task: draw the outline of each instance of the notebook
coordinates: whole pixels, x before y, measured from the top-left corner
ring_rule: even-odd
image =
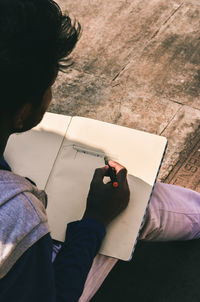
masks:
[[[81,219],[86,207],[86,202],[91,180],[95,169],[104,166],[104,156],[117,161],[128,169],[128,180],[130,191],[130,201],[128,207],[108,225],[106,235],[99,253],[123,260],[130,260],[133,253],[153,189],[167,145],[166,138],[153,134],[83,117],[73,117],[50,113],[46,113],[40,124],[26,133],[14,134],[10,136],[4,155],[14,173],[28,177],[34,181],[39,189],[44,189],[48,195],[47,214],[52,238],[60,241],[64,241],[67,223]]]

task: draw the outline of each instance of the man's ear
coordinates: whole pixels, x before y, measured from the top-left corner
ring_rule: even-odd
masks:
[[[16,113],[15,113],[13,121],[13,125],[14,129],[20,130],[23,129],[25,122],[30,115],[31,113],[32,105],[29,103],[27,103],[22,106],[20,110]]]

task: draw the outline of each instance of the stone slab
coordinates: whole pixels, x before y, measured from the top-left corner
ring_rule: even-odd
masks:
[[[191,146],[186,150],[189,151],[190,149],[190,153],[185,151],[180,153],[179,158],[176,164],[165,180],[166,183],[169,183],[192,189],[199,192],[200,194],[200,131],[198,130],[196,135],[191,142]]]
[[[168,183],[172,183],[180,185],[185,186],[192,189],[197,188],[199,181],[199,170],[196,170],[196,163],[195,159],[197,158],[200,140],[200,129],[199,125],[200,115],[200,110],[194,109],[188,106],[183,106],[178,112],[174,118],[168,126],[162,133],[168,140],[168,145],[167,152],[158,179]]]
[[[147,95],[138,95],[131,89],[121,85],[117,86],[111,87],[105,78],[83,73],[76,70],[73,70],[65,74],[60,74],[54,86],[53,93],[53,101],[49,109],[52,112],[57,112],[68,115],[77,115],[100,120],[107,122],[114,123],[119,125],[159,134],[165,129],[182,105],[163,99],[149,99]]]
[[[113,1],[101,0],[73,0],[60,0],[56,1],[61,5],[63,11],[68,11],[75,16],[81,23],[83,30],[82,36],[73,54],[73,57],[76,63],[76,68],[82,71],[92,73],[98,75],[107,75],[110,79],[116,77],[130,61],[133,57],[137,56],[146,45],[151,38],[159,29],[163,24],[179,6],[183,2],[180,0],[173,0],[169,1],[161,0],[146,0],[142,1],[138,0],[117,0]]]
[[[179,184],[200,190],[198,182],[199,175],[193,166],[198,156],[199,143],[198,139],[200,133],[199,129],[200,107],[200,73],[199,69],[200,55],[200,3],[196,0],[192,1],[136,0],[118,0],[114,1],[98,0],[57,0],[65,12],[69,10],[81,23],[83,27],[83,34],[72,56],[75,62],[73,68],[68,70],[68,74],[60,74],[54,86],[54,96],[50,111],[70,115],[80,115],[167,136],[169,141],[168,150],[158,180]]]
[[[131,86],[139,93],[144,93],[148,94],[150,98],[161,97],[179,103],[188,105],[194,108],[200,109],[200,23],[200,6],[188,1],[183,2],[171,16],[159,29],[143,49],[138,49],[140,56],[133,58],[120,75],[121,76],[117,79],[121,84],[125,82],[127,86]]]
[[[144,94],[139,94],[139,95],[130,89],[126,90],[122,88],[120,92],[118,87],[118,91],[114,91],[120,100],[120,112],[118,118],[115,122],[120,125],[140,130],[145,131],[156,134],[162,133],[182,106],[179,104],[174,103],[166,99],[162,98],[158,99],[158,98],[151,99],[148,95]],[[112,94],[111,97],[112,100]]]

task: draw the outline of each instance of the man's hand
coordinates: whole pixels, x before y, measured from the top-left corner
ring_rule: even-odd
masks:
[[[108,173],[108,166],[101,168],[96,169],[91,183],[89,192],[87,200],[87,206],[83,218],[93,218],[98,220],[106,226],[118,215],[127,207],[129,201],[130,193],[127,181],[127,170],[122,166],[118,163],[113,161],[109,161],[109,165],[115,168],[118,184],[119,184],[117,188],[113,187],[111,182],[104,184],[103,180],[105,176],[109,176]]]

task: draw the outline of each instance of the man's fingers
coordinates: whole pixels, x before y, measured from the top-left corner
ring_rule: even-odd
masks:
[[[117,162],[110,160],[109,163],[110,166],[114,168],[115,168],[116,173],[117,173],[121,170],[125,168],[126,167],[124,167]]]
[[[126,168],[124,168],[120,170],[116,175],[117,179],[118,179],[119,183],[125,183],[123,182],[127,181],[127,172]]]
[[[109,165],[114,168],[115,168],[117,178],[119,182],[122,182],[126,180],[127,175],[127,171],[125,167],[114,161],[109,161]]]
[[[102,182],[104,177],[107,176],[107,172],[109,168],[107,167],[109,166],[104,166],[106,167],[98,168],[96,169],[93,176],[92,182]]]
[[[114,168],[115,168],[117,179],[119,183],[123,183],[126,179],[127,175],[127,171],[125,167],[114,161],[109,161],[109,165]],[[103,178],[106,176],[109,176],[109,168],[108,166],[104,166],[106,167],[98,168],[96,169],[93,177],[92,182],[98,183],[103,182]]]

